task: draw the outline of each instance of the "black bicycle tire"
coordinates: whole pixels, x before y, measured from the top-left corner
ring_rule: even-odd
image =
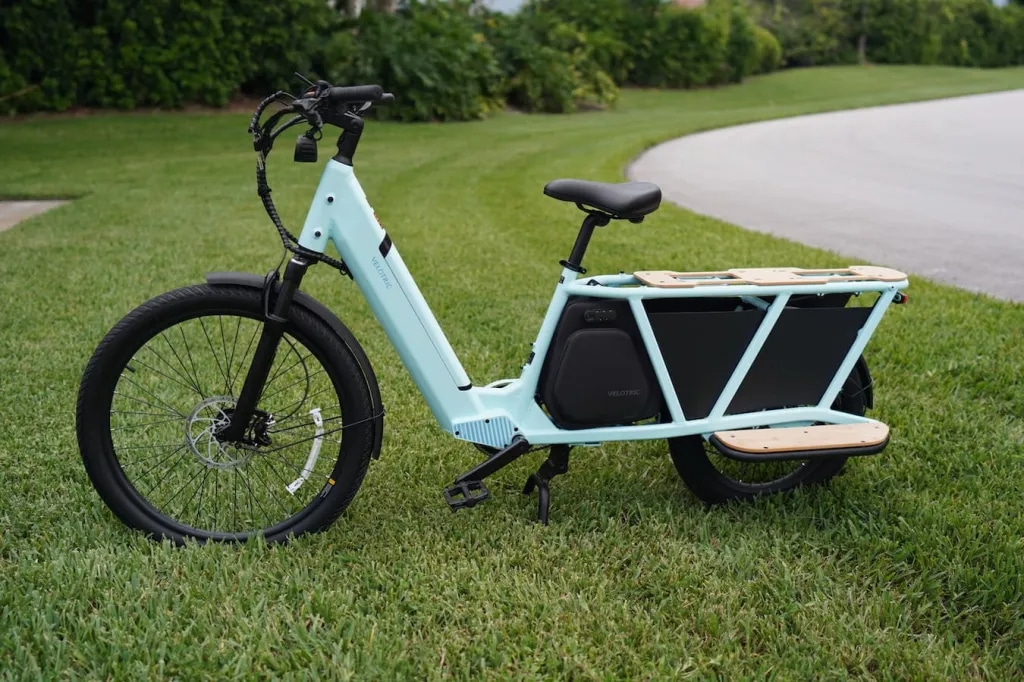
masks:
[[[753,484],[736,480],[719,470],[708,455],[708,446],[700,435],[668,439],[670,456],[677,473],[689,489],[706,504],[713,505],[739,500],[748,500],[758,497],[796,489],[824,484],[842,472],[848,458],[844,456],[825,457],[804,461],[800,467],[786,476],[768,482]],[[833,405],[835,409],[862,416],[866,411],[867,404],[865,390],[859,369],[855,368],[847,380]]]
[[[76,408],[76,431],[83,464],[91,482],[107,507],[126,525],[154,538],[166,538],[177,544],[194,541],[247,542],[259,533],[269,543],[285,542],[305,534],[323,531],[334,523],[354,499],[366,475],[374,442],[373,405],[362,369],[352,351],[323,320],[298,305],[292,307],[286,332],[305,346],[328,372],[346,424],[331,478],[333,484],[312,499],[302,510],[272,526],[242,533],[226,533],[194,528],[157,511],[131,484],[120,467],[110,433],[110,410],[118,377],[133,354],[155,335],[180,323],[207,314],[235,314],[262,320],[262,298],[260,290],[247,287],[196,285],[169,291],[142,304],[123,317],[100,342],[83,372]]]

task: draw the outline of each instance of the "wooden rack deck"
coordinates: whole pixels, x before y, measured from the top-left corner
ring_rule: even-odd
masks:
[[[858,265],[837,269],[765,268],[731,269],[726,271],[708,272],[642,271],[634,272],[636,279],[648,286],[662,288],[687,288],[714,285],[754,285],[761,286],[818,285],[840,281],[858,281],[899,282],[908,279],[906,274],[892,269],[874,266]]]

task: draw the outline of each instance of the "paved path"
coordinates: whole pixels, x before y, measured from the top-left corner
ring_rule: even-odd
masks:
[[[684,137],[650,149],[629,168],[629,178],[659,183],[666,199],[701,214],[836,252],[851,261],[889,266],[946,283],[1016,301],[1024,301],[1024,90],[801,117],[739,126]]]
[[[10,228],[23,220],[61,205],[68,202],[56,200],[38,201],[0,201],[0,232]]]

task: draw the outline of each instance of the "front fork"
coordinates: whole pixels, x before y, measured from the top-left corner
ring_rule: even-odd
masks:
[[[269,310],[273,291],[274,279],[268,278],[264,291],[264,309],[265,323],[247,375],[228,424],[218,434],[218,439],[227,442],[239,442],[245,437],[274,360],[278,346],[288,322],[288,313],[294,297],[307,270],[315,261],[308,260],[297,254],[288,261],[283,279],[273,303],[273,311]]]

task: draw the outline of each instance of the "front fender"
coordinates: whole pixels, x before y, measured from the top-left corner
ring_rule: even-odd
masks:
[[[353,334],[329,308],[305,292],[297,291],[292,305],[299,305],[325,322],[335,333],[341,341],[352,353],[360,367],[371,398],[373,414],[380,416],[375,419],[374,440],[372,455],[373,459],[379,459],[383,439],[384,411],[376,377],[368,358]],[[205,278],[207,283],[213,286],[238,286],[252,288],[263,291],[265,277],[253,273],[237,272],[213,272],[206,274]]]

